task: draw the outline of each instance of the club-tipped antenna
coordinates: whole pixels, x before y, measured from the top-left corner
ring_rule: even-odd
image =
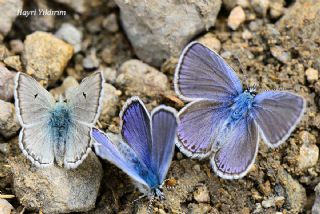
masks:
[[[248,75],[247,74],[246,68],[245,70],[242,64],[238,55],[236,54],[231,55],[233,56],[233,57],[236,61],[243,75],[243,81],[246,89],[247,88],[249,87]]]

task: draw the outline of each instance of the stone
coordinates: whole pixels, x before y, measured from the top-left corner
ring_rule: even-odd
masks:
[[[23,71],[22,64],[20,58],[21,57],[17,55],[15,56],[10,56],[4,59],[4,63],[9,67],[15,69],[17,71],[21,71],[19,72]]]
[[[253,8],[259,15],[266,16],[268,10],[270,5],[270,1],[268,0],[251,0],[251,4]]]
[[[288,173],[283,169],[281,167],[278,172],[278,176],[277,177],[280,183],[284,189],[285,191],[286,204],[285,205],[290,212],[293,213],[300,213],[304,208],[306,204],[307,200],[307,196],[305,188],[296,180]]]
[[[216,208],[212,207],[208,204],[201,203],[199,204],[193,203],[189,203],[188,206],[188,211],[187,213],[195,214],[206,213],[214,214],[218,214],[220,213]]]
[[[108,67],[102,67],[100,70],[103,74],[105,81],[112,84],[116,82],[115,81],[117,76],[117,71],[115,69]]]
[[[147,96],[153,97],[157,95],[162,94],[169,90],[170,88],[169,82],[167,76],[160,72],[156,69],[138,60],[132,59],[122,64],[119,70],[119,74],[116,80],[116,84],[120,86],[120,87],[124,89],[126,95]]]
[[[297,166],[298,170],[304,170],[312,167],[316,165],[319,157],[319,149],[317,145],[313,144],[304,143],[300,148],[298,157],[297,158]]]
[[[275,207],[279,207],[280,205],[280,208],[283,204],[285,200],[285,197],[281,196],[276,196],[278,197],[272,197],[262,201],[262,207],[266,208]]]
[[[320,214],[320,183],[318,183],[314,190],[315,191],[315,195],[316,195],[314,203],[312,209],[312,214]]]
[[[20,125],[16,116],[15,112],[15,108],[13,104],[2,100],[0,100],[0,135],[1,135],[6,138],[9,138],[15,136],[20,128]]]
[[[61,25],[61,26],[55,34],[55,36],[65,41],[73,46],[75,54],[81,50],[82,35],[82,32],[78,30],[75,26],[69,23],[65,23]]]
[[[68,77],[64,79],[62,85],[56,88],[50,90],[50,92],[56,100],[59,100],[59,96],[61,95],[63,96],[67,94],[69,90],[78,86],[79,86],[79,84],[77,80],[73,77],[72,76],[68,76]]]
[[[102,167],[100,162],[93,152],[91,152],[81,165],[77,168],[73,170],[69,170],[56,166],[44,168],[39,168],[29,165],[32,163],[21,154],[11,158],[9,162],[13,176],[13,187],[15,195],[21,204],[28,209],[37,209],[42,208],[43,213],[58,213],[81,212],[85,212],[94,208],[100,185],[102,176]]]
[[[119,26],[117,20],[116,14],[114,13],[113,13],[109,15],[103,20],[102,24],[103,28],[112,33],[118,32],[119,30]]]
[[[0,34],[4,35],[5,36],[11,29],[12,25],[18,14],[18,11],[22,10],[23,5],[23,1],[21,0],[0,0]]]
[[[272,56],[274,57],[281,62],[285,64],[286,64],[291,60],[291,56],[290,52],[285,51],[281,46],[275,46],[270,49],[271,51]]]
[[[4,154],[7,154],[9,150],[9,144],[7,143],[0,143],[0,152]]]
[[[209,192],[206,186],[200,186],[202,187],[198,187],[197,189],[193,194],[195,200],[200,203],[207,202],[211,201],[210,200],[210,197]]]
[[[178,56],[187,43],[200,33],[213,26],[221,6],[221,0],[206,1],[202,0],[198,1],[189,0],[185,1],[165,0],[166,1],[148,0],[149,1],[141,0],[114,0],[120,9],[120,16],[123,27],[134,49],[136,54],[139,58],[147,63],[158,67],[166,60],[173,56]]]
[[[253,35],[252,34],[249,30],[244,30],[242,34],[242,38],[245,40],[249,40],[252,39]]]
[[[73,9],[74,10],[79,13],[87,13],[98,8],[98,7],[102,5],[103,1],[104,0],[55,0],[56,2],[61,3]]]
[[[239,29],[237,28],[245,21],[246,17],[245,13],[241,6],[236,6],[238,7],[233,8],[228,18],[228,26],[233,30]]]
[[[15,209],[13,207],[7,200],[3,199],[0,199],[0,213],[3,214],[11,214],[11,211]]]
[[[10,54],[8,49],[7,49],[5,45],[1,45],[0,43],[0,61],[2,61],[10,55],[8,54]]]
[[[312,68],[308,68],[305,73],[308,81],[311,82],[317,81],[319,76],[318,71],[318,70]]]
[[[100,124],[101,124],[103,129],[106,128],[107,128],[108,124],[110,124],[111,119],[117,115],[119,106],[118,106],[120,99],[121,91],[117,90],[113,85],[106,83],[104,85],[104,91],[103,104],[99,119]]]
[[[42,80],[49,84],[54,82],[60,78],[66,66],[71,58],[73,54],[73,47],[49,33],[43,32],[34,32],[26,37],[24,44],[25,48],[22,57],[22,61],[28,74],[34,76],[37,80]]]
[[[272,2],[274,3],[270,4],[270,14],[271,18],[275,19],[278,18],[284,14],[284,9],[285,11],[284,7],[283,2]]]
[[[199,38],[198,41],[211,49],[217,52],[218,53],[220,52],[221,48],[221,44],[220,40],[217,39],[213,33],[208,33],[206,34],[202,37]]]
[[[7,68],[0,64],[0,99],[1,99],[5,101],[10,101],[13,99],[14,93],[14,80],[16,73],[7,69]]]
[[[94,70],[98,68],[100,64],[100,63],[96,55],[96,52],[94,51],[90,51],[89,55],[86,56],[83,60],[83,67],[88,70]]]
[[[12,53],[16,54],[20,54],[22,53],[24,49],[24,45],[22,41],[18,39],[13,39],[15,40],[11,40],[10,43],[10,49]]]

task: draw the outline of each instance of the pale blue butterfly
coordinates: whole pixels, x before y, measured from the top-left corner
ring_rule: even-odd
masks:
[[[176,139],[176,131],[177,123],[176,111],[170,107],[161,105],[153,110],[150,115],[141,100],[137,97],[131,97],[127,102],[120,114],[121,122],[121,135],[117,136],[110,133],[107,134],[97,129],[93,129],[92,136],[96,142],[94,146],[96,154],[102,158],[107,160],[114,164],[130,176],[136,182],[139,189],[144,195],[152,197],[154,196],[163,197],[161,187],[164,181],[170,165],[173,156]]]
[[[245,176],[254,162],[258,149],[259,137],[259,133],[266,144],[271,147],[277,147],[283,143],[290,135],[302,117],[305,109],[305,100],[300,96],[290,92],[280,91],[268,91],[257,94],[254,88],[243,89],[240,81],[231,67],[216,53],[198,42],[191,42],[184,50],[180,58],[179,63],[176,69],[174,82],[175,90],[180,98],[186,101],[191,101],[179,113],[180,122],[177,129],[178,141],[178,146],[183,153],[191,157],[198,158],[211,157],[211,164],[214,171],[220,176],[227,179],[236,179]]]
[[[97,72],[83,80],[78,87],[68,91],[65,98],[58,101],[34,79],[23,73],[17,73],[15,81],[15,105],[18,119],[22,127],[19,137],[19,145],[24,155],[34,164],[39,167],[44,167],[52,165],[56,162],[60,166],[67,168],[76,168],[87,156],[91,149],[92,143],[91,134],[92,128],[97,121],[102,104],[104,78],[101,72]]]

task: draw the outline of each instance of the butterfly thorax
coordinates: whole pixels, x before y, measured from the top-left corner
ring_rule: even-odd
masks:
[[[255,92],[249,89],[247,90],[246,90],[235,98],[234,101],[234,102],[231,107],[231,120],[238,120],[246,116],[248,112],[252,107],[253,101],[255,96]]]
[[[48,124],[50,132],[49,133],[51,138],[54,143],[54,150],[56,162],[60,165],[64,164],[63,163],[63,159],[65,151],[65,145],[69,131],[70,128],[72,124],[71,115],[71,113],[67,103],[63,102],[57,102],[50,112],[50,116]]]

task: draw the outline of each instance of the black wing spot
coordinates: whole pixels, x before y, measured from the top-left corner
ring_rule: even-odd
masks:
[[[34,97],[36,99],[38,95],[39,94],[35,94]]]
[[[83,91],[83,95],[86,100],[86,98],[87,94],[84,92]]]

